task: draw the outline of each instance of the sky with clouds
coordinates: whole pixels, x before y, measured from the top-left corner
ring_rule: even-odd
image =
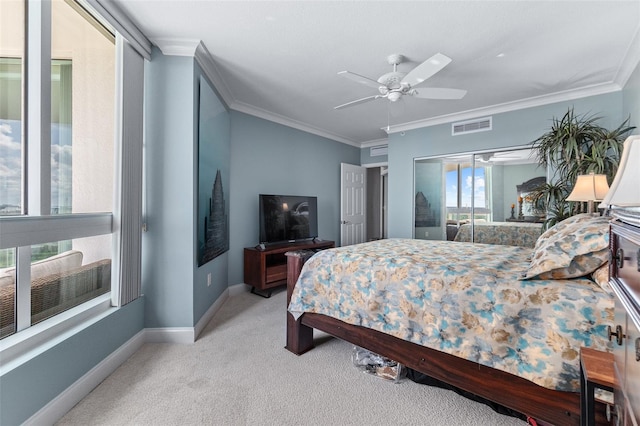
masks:
[[[21,180],[22,175],[21,160],[22,151],[21,122],[16,120],[0,120],[0,207],[6,205],[19,206],[21,202]],[[70,144],[71,138],[69,125],[53,124],[52,129],[51,160],[52,208],[58,208],[61,204],[71,207],[72,148]],[[60,141],[68,141],[61,145]],[[63,199],[59,200],[60,195]]]
[[[463,185],[462,192],[461,207],[471,207],[472,181],[473,183],[472,169],[468,167],[461,170],[461,181]],[[447,207],[456,207],[458,187],[457,175],[457,171],[452,171],[446,173],[446,197]],[[485,207],[485,175],[483,167],[476,168],[475,183],[475,207]]]

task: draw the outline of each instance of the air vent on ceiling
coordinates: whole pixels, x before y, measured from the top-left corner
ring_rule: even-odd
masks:
[[[388,153],[388,145],[382,145],[378,146],[375,146],[370,148],[370,155],[371,157],[387,155]]]
[[[458,135],[471,133],[483,131],[487,131],[492,130],[492,117],[486,117],[477,119],[454,123],[452,125],[452,135]]]

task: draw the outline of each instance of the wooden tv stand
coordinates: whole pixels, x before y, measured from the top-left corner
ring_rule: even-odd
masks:
[[[255,247],[250,247],[244,248],[244,283],[253,287],[251,292],[261,295],[265,297],[270,297],[272,288],[287,284],[287,261],[286,252],[297,250],[321,250],[335,247],[334,241],[318,240],[309,240],[305,241],[268,245],[262,250]],[[267,295],[256,293],[256,290],[264,292],[268,291]]]

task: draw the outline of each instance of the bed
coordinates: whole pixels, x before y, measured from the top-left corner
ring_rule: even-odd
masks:
[[[317,329],[400,362],[410,368],[536,419],[539,424],[579,424],[579,347],[584,346],[611,351],[606,329],[613,319],[614,297],[607,283],[608,237],[608,219],[590,215],[577,215],[544,232],[533,248],[457,242],[391,239],[327,250],[314,254],[288,282],[287,349],[299,355],[313,348],[313,328]]]
[[[533,248],[542,231],[542,223],[522,222],[482,222],[476,221],[473,226],[473,232],[471,223],[462,224],[457,231],[453,240],[460,242],[472,242],[481,243],[519,246]]]

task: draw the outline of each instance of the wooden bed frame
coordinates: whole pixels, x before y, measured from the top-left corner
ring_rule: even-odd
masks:
[[[535,420],[538,425],[578,425],[580,421],[580,394],[548,389],[515,375],[409,342],[375,330],[349,324],[321,314],[305,313],[296,320],[287,311],[286,349],[300,356],[314,347],[313,336],[314,328],[393,360],[431,377],[521,413]],[[306,258],[293,255],[288,257],[287,307],[290,301],[292,292]],[[607,424],[604,415],[604,405],[596,408],[597,424]]]

